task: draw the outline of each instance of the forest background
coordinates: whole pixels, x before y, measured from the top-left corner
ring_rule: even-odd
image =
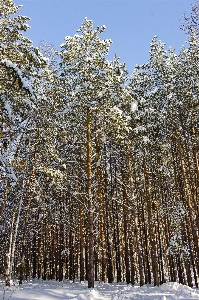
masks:
[[[37,48],[21,33],[28,29],[28,18],[15,13],[20,9],[10,0],[0,0],[0,90],[1,94],[0,161],[1,196],[0,219],[0,273],[8,286],[12,279],[18,279],[21,284],[24,279],[36,278],[63,280],[88,280],[88,287],[94,287],[94,280],[134,283],[158,285],[167,281],[176,281],[180,283],[198,287],[199,265],[198,222],[199,164],[198,158],[199,144],[198,61],[199,57],[198,38],[199,3],[194,3],[190,17],[185,15],[182,27],[188,38],[188,45],[177,54],[171,46],[166,52],[163,43],[154,37],[150,45],[150,57],[146,64],[136,66],[132,74],[128,73],[126,65],[115,55],[111,61],[107,59],[112,40],[99,38],[105,29],[104,25],[93,29],[93,22],[85,18],[75,36],[66,36],[60,52],[43,42]]]

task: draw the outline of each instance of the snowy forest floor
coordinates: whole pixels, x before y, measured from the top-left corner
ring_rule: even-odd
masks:
[[[114,283],[110,284],[95,282],[95,289],[87,289],[87,282],[81,282],[83,283],[76,282],[74,283],[67,281],[60,282],[52,281],[33,280],[29,282],[24,282],[24,284],[19,287],[15,285],[6,288],[1,282],[0,300],[71,300],[124,300],[128,299],[137,300],[155,300],[194,299],[199,299],[199,289],[192,288],[176,283],[166,283],[158,287],[146,285],[142,287],[128,285],[124,283]]]

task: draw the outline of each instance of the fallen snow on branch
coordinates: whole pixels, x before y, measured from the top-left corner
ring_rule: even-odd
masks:
[[[23,87],[29,91],[31,95],[31,99],[34,100],[35,98],[35,96],[34,96],[32,88],[29,82],[26,78],[23,77],[23,75],[22,71],[18,68],[17,64],[16,64],[11,61],[7,59],[3,59],[1,62],[5,64],[8,68],[10,68],[14,69],[16,73],[20,79]]]

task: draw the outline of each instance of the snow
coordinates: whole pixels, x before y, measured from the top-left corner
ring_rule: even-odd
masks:
[[[7,177],[16,182],[17,180],[17,178],[15,174],[12,166],[7,155],[7,152],[2,149],[1,151],[0,162],[2,163],[3,167],[7,169],[6,176],[7,174]]]
[[[150,142],[149,138],[147,136],[143,136],[143,142],[148,143],[146,142]]]
[[[131,105],[131,111],[133,112],[137,110],[138,108],[138,103],[136,102],[132,102]]]
[[[95,282],[95,289],[87,289],[87,282],[78,283],[80,282],[73,283],[68,281],[59,282],[53,281],[32,280],[24,283],[20,287],[13,285],[10,287],[6,287],[1,284],[0,299],[9,300],[7,299],[16,300],[64,300],[125,300],[129,299],[138,300],[161,300],[190,299],[194,300],[199,299],[199,289],[192,288],[176,283],[165,283],[158,287],[154,287],[151,285],[146,285],[142,287],[129,285],[125,283],[114,283],[110,284],[106,283]]]
[[[88,82],[84,82],[83,85],[86,89],[89,85],[89,83]]]
[[[34,100],[35,98],[34,94],[33,96],[33,92],[32,88],[29,83],[28,80],[27,80],[24,78],[23,77],[22,71],[18,68],[16,64],[11,61],[7,59],[3,59],[1,62],[5,64],[8,68],[13,68],[15,70],[19,77],[21,81],[23,87],[29,90],[29,91],[31,95],[31,99]]]
[[[10,103],[6,100],[4,100],[4,106],[7,111],[9,119],[12,120],[14,120],[14,116],[12,115],[12,111]]]
[[[5,49],[7,47],[2,43],[0,43],[0,48]]]
[[[146,128],[143,126],[139,126],[135,128],[134,127],[134,132],[135,130],[137,134],[138,132],[139,131],[146,131]]]

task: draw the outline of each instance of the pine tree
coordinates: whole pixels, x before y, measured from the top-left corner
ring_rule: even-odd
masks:
[[[31,41],[24,37],[21,31],[26,31],[29,27],[26,23],[29,18],[20,16],[12,17],[20,7],[16,7],[12,1],[1,1],[1,41],[0,39],[1,51],[0,63],[1,65],[0,73],[1,79],[1,106],[2,110],[1,119],[1,153],[0,160],[2,168],[4,171],[4,192],[1,206],[0,215],[4,214],[5,219],[13,211],[13,224],[8,224],[7,231],[10,232],[10,237],[7,267],[7,285],[13,276],[13,267],[15,256],[15,247],[19,229],[20,221],[22,217],[22,209],[24,205],[26,206],[25,213],[25,221],[24,230],[22,234],[25,240],[28,224],[30,201],[32,200],[35,183],[35,172],[39,162],[37,152],[44,152],[45,145],[51,161],[52,159],[48,150],[50,145],[56,142],[55,130],[55,120],[52,115],[51,123],[50,125],[49,108],[52,113],[55,108],[53,101],[47,101],[47,97],[50,97],[50,89],[54,76],[54,71],[51,66],[47,63],[48,59],[43,56],[39,50],[33,46]],[[6,206],[6,201],[9,196],[13,199],[13,194],[18,195],[19,199],[19,204],[11,199],[12,207]],[[44,134],[49,137],[44,144],[42,136]],[[22,257],[21,265],[23,264],[24,250],[22,249],[21,257]],[[40,157],[40,161],[44,161],[44,156]],[[54,123],[50,132],[49,128]],[[14,159],[11,158],[14,152]]]
[[[99,169],[95,169],[92,157],[94,154],[94,148],[93,146],[94,140],[101,143],[96,133],[100,136],[104,137],[104,143],[108,143],[105,139],[109,140],[113,136],[118,136],[119,140],[122,131],[128,130],[128,118],[122,110],[131,99],[130,95],[123,93],[123,88],[126,78],[127,73],[124,65],[120,64],[116,56],[111,64],[105,58],[108,52],[112,40],[100,40],[99,35],[105,30],[105,26],[97,27],[97,30],[92,30],[93,25],[92,21],[85,19],[82,25],[78,31],[82,34],[64,38],[66,42],[60,46],[64,49],[61,52],[61,72],[62,79],[60,85],[64,92],[65,96],[65,118],[70,119],[73,127],[78,126],[82,136],[80,139],[86,146],[86,180],[87,184],[86,191],[86,203],[88,216],[87,220],[88,228],[88,248],[89,258],[88,287],[94,287],[94,228],[95,200],[97,192],[92,183]]]

